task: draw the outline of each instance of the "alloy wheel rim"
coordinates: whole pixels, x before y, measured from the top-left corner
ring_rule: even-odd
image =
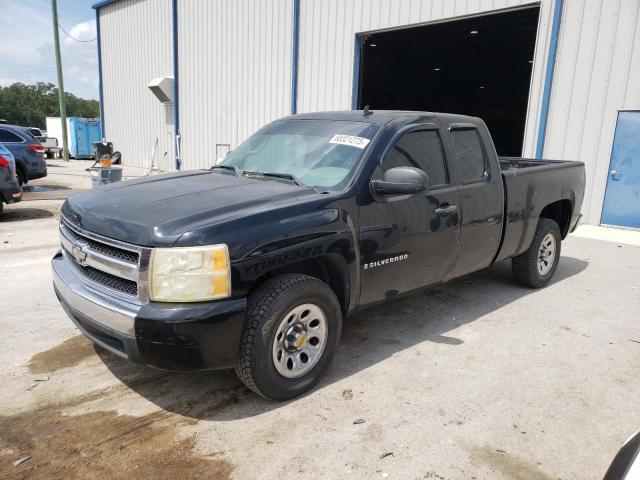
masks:
[[[538,254],[537,267],[539,273],[543,276],[547,275],[551,270],[554,264],[556,255],[556,240],[552,233],[548,233],[543,239],[540,245]]]
[[[286,378],[294,378],[302,376],[311,370],[320,360],[326,345],[328,329],[328,323],[323,310],[315,304],[302,304],[292,309],[284,316],[277,329],[273,340],[272,357],[274,365],[279,374]]]

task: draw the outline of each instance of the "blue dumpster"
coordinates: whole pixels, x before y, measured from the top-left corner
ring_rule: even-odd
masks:
[[[101,126],[100,121],[96,119],[92,119],[76,117],[69,117],[69,152],[71,157],[78,158],[94,158],[94,142],[100,141],[101,137]]]

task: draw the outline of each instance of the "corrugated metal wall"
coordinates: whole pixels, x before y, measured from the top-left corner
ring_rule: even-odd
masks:
[[[583,211],[587,223],[599,223],[606,184],[617,111],[623,109],[640,109],[640,34],[638,30],[640,0],[565,0],[550,106],[544,157],[584,161],[587,167],[587,188]],[[353,73],[354,35],[358,33],[439,21],[449,18],[530,4],[525,1],[481,0],[302,0],[300,25],[299,112],[351,108]],[[537,139],[554,4],[553,0],[542,0],[523,152],[524,156],[533,156]]]
[[[450,18],[477,14],[494,10],[531,4],[531,1],[482,0],[302,0],[300,18],[300,70],[298,103],[300,112],[351,108],[354,55],[354,35],[359,33],[439,21]],[[544,2],[541,10],[541,26],[544,37],[552,13],[551,2]],[[536,71],[538,84],[542,76]],[[542,59],[546,56],[546,52],[540,52]]]
[[[273,119],[289,114],[291,72],[292,0],[178,0],[180,91],[180,110],[183,168],[208,167],[216,156],[226,149],[215,150],[215,143],[229,143],[233,148],[256,129]],[[551,97],[544,157],[583,160],[587,165],[587,192],[583,209],[588,223],[599,223],[617,114],[619,109],[640,109],[640,34],[638,30],[640,0],[565,0]],[[523,155],[533,157],[537,138],[554,6],[554,0],[535,2],[519,0],[300,0],[298,112],[352,108],[354,34],[438,21],[538,3],[541,7]],[[123,0],[101,9],[106,134],[132,163],[145,166],[155,138],[160,138],[161,151],[170,151],[169,133],[162,108],[144,86],[153,77],[172,74],[171,0]],[[165,168],[172,168],[173,156],[171,152]]]
[[[181,152],[183,164],[186,168],[209,167],[216,157],[215,144],[230,144],[233,149],[255,130],[272,120],[289,114],[291,70],[292,0],[220,0],[213,2],[209,0],[180,0],[178,11],[179,65]],[[225,149],[220,147],[218,155],[224,154]]]
[[[158,142],[156,158],[160,159],[160,168],[174,169],[174,162],[171,137],[172,127],[166,124],[164,107],[149,90],[146,86],[153,78],[172,75],[172,15],[171,0],[123,0],[100,8],[101,45],[103,64],[103,81],[105,128],[106,139],[114,143],[114,148],[121,151],[125,164],[150,168],[152,151],[157,138]],[[165,151],[167,156],[162,160]]]
[[[579,159],[585,162],[587,174],[587,187],[583,210],[588,223],[599,224],[609,168],[610,159],[618,110],[640,110],[640,0],[566,0],[564,10],[550,108],[545,150],[545,157],[565,159]]]
[[[541,5],[535,56],[532,72],[529,106],[527,114],[523,155],[533,156],[537,137],[552,21],[554,2],[549,0],[538,2],[519,0],[301,0],[300,29],[300,53],[298,105],[300,112],[351,109],[352,99],[355,35],[359,33],[445,21],[463,16],[475,15],[531,5]]]

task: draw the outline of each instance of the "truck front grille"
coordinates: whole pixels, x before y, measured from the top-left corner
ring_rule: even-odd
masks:
[[[72,237],[74,241],[80,240],[86,242],[92,250],[103,254],[107,256],[123,260],[137,265],[139,257],[139,254],[135,252],[126,250],[104,243],[92,239],[81,235],[66,227],[66,232]]]
[[[104,237],[84,230],[71,224],[64,216],[60,223],[60,237],[65,259],[72,264],[87,282],[93,284],[94,288],[98,285],[122,295],[142,301],[147,300],[146,276],[148,261],[151,249],[137,246]]]
[[[138,292],[137,282],[127,280],[105,272],[101,271],[89,266],[85,266],[80,268],[82,275],[96,283],[103,285],[107,287],[130,295],[137,296]]]

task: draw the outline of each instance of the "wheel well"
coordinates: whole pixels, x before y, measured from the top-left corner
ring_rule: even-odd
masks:
[[[540,214],[540,218],[546,218],[554,220],[559,226],[562,238],[564,239],[568,233],[570,220],[572,213],[572,204],[570,200],[564,199],[551,203],[544,208]]]
[[[295,273],[307,275],[317,278],[327,284],[334,292],[340,303],[343,315],[346,315],[349,305],[349,278],[347,265],[343,257],[338,254],[326,254],[319,257],[304,260],[275,269],[258,278],[249,289],[248,296],[260,285],[266,281],[278,275]]]

